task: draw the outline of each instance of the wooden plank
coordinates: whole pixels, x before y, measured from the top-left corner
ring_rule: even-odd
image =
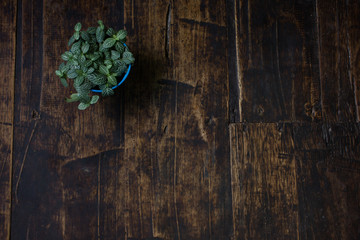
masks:
[[[230,125],[231,169],[231,176],[233,215],[233,225],[234,239],[297,239],[299,222],[298,217],[298,197],[296,179],[296,163],[293,151],[294,145],[291,135],[292,131],[291,125],[263,124],[257,124],[234,124]]]
[[[127,232],[129,238],[142,239],[152,238],[169,239],[228,239],[231,233],[231,206],[227,135],[227,97],[228,93],[226,47],[226,28],[225,1],[216,2],[206,1],[202,4],[198,1],[134,1],[125,3],[125,25],[130,35],[128,44],[133,46],[137,59],[132,81],[126,84],[130,91],[126,93],[125,130],[125,157],[128,165],[129,197],[127,201],[129,207]]]
[[[90,110],[81,112],[77,110],[76,104],[67,104],[63,98],[69,95],[71,90],[63,88],[54,73],[61,61],[60,56],[67,48],[67,41],[73,32],[73,27],[79,20],[85,27],[96,25],[96,20],[101,19],[108,25],[121,29],[123,21],[123,4],[111,1],[81,1],[77,2],[67,1],[35,1],[22,1],[20,14],[21,22],[19,26],[21,39],[19,57],[21,62],[19,71],[21,74],[16,83],[16,107],[14,136],[17,140],[14,147],[13,202],[12,230],[11,235],[13,239],[73,239],[72,236],[76,236],[80,239],[97,239],[103,226],[103,222],[99,220],[100,212],[98,193],[102,183],[93,179],[101,179],[98,170],[98,158],[104,152],[121,149],[122,139],[122,104],[119,95],[101,101]],[[109,159],[116,164],[117,158]]]
[[[351,26],[351,22],[360,18],[353,12],[349,13],[353,7],[355,9],[359,8],[360,3],[353,1],[349,7],[349,2],[343,1],[329,1],[321,0],[317,2],[318,25],[319,31],[319,45],[320,71],[322,107],[324,120],[331,122],[353,122],[357,120],[357,110],[354,87],[356,83],[354,71],[356,71],[353,65],[358,66],[359,59],[353,59],[356,55],[356,46],[350,47],[350,43],[353,45],[358,38],[353,39],[356,35],[350,35],[348,31],[359,32],[359,27],[352,29],[354,25]]]
[[[339,124],[323,125],[319,124],[305,125],[300,125],[294,124],[294,139],[296,155],[297,175],[297,186],[299,198],[299,237],[302,239],[355,239],[359,238],[359,227],[360,207],[359,203],[360,193],[360,163],[359,159],[360,153],[360,149],[359,124]]]
[[[114,150],[101,153],[98,157],[98,181],[99,181],[97,198],[98,197],[97,205],[98,209],[98,238],[103,239],[128,239],[128,234],[126,229],[129,212],[129,206],[127,200],[129,198],[128,194],[129,184],[128,168],[124,156],[124,151],[122,150]]]
[[[236,42],[229,47],[229,60],[234,63],[229,69],[237,73],[230,75],[230,82],[235,90],[230,91],[230,99],[237,98],[230,101],[231,115],[233,111],[239,112],[234,115],[234,121],[249,122],[304,121],[321,120],[319,68],[317,37],[316,1],[257,1],[240,0],[238,1],[230,1],[229,5],[233,7],[228,18],[229,30],[229,39]]]
[[[231,124],[230,129],[232,194],[234,239],[357,239],[359,235],[358,226],[360,213],[359,196],[360,165],[359,124],[308,124],[290,123],[282,125],[276,124]]]
[[[170,211],[163,210],[164,215],[158,212],[162,194],[166,194],[167,189],[159,189],[158,157],[166,152],[158,148],[157,135],[162,133],[162,129],[158,132],[158,121],[161,109],[160,104],[164,104],[160,100],[167,102],[170,96],[168,91],[163,94],[157,81],[166,77],[168,65],[168,54],[170,47],[167,41],[168,27],[169,1],[124,1],[124,22],[129,35],[128,42],[135,55],[136,61],[131,79],[125,86],[125,93],[124,134],[125,144],[124,161],[122,165],[125,169],[126,177],[123,181],[126,185],[126,197],[123,202],[119,202],[118,206],[125,203],[127,210],[125,217],[125,227],[126,237],[136,239],[151,239],[155,237],[171,238],[175,235],[174,223],[170,220],[173,215]],[[168,141],[166,145],[169,159],[173,146],[173,141]],[[159,217],[168,217],[167,224],[163,225],[164,220],[159,222],[162,226],[158,229]],[[170,203],[165,203],[167,208]]]
[[[0,76],[2,76],[0,82],[0,107],[1,111],[0,118],[0,227],[0,239],[10,239],[11,201],[11,181],[12,163],[13,141],[14,92],[15,72],[16,28],[16,13],[17,5],[16,1],[2,1],[0,4],[0,50]]]
[[[359,54],[360,50],[360,47],[358,39],[360,38],[360,24],[359,26],[360,18],[360,6],[359,2],[355,0],[349,1],[346,9],[347,19],[347,34],[349,50],[349,55],[350,73],[351,71],[350,78],[353,85],[352,91],[353,89],[355,97],[355,105],[356,119],[358,123],[360,120],[360,70],[359,66],[360,62]]]

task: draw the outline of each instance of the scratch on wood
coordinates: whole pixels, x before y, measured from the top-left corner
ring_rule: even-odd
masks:
[[[178,86],[178,80],[175,82],[177,83],[175,89],[175,124],[174,143],[174,154],[173,181],[173,190],[174,206],[176,223],[177,231],[177,239],[179,240],[181,239],[179,226],[178,213],[177,207],[176,184],[176,180],[177,156],[177,128],[178,130],[177,121],[178,118],[177,113],[177,106],[178,100],[177,102]]]
[[[237,91],[239,95],[238,98],[237,109],[238,111],[239,121],[242,122],[242,107],[241,109],[243,98],[242,86],[243,76],[240,61],[240,55],[239,37],[240,35],[239,30],[237,17],[238,15],[237,8],[238,10],[237,1],[234,1],[234,6],[235,26],[235,43],[236,61],[235,59],[236,65],[236,69],[237,83],[238,81],[237,87],[238,87]],[[249,60],[250,62],[251,55],[249,55]]]
[[[29,222],[27,225],[26,238],[26,240],[30,239],[29,238]]]
[[[316,0],[315,3],[316,24],[317,26],[317,35],[318,53],[319,68],[320,84],[319,82],[320,88],[320,94],[323,93],[323,84],[321,79],[322,75],[321,60],[321,48],[322,48],[321,44],[321,40],[320,38],[322,35],[320,31],[320,22],[318,0]],[[320,110],[323,111],[323,105],[324,106],[323,102],[323,98],[321,95],[318,99],[318,100],[320,103],[322,109]],[[322,114],[322,116],[325,114],[322,112],[321,116]],[[312,87],[311,89],[313,89]]]
[[[166,20],[166,26],[165,43],[165,56],[168,62],[169,60],[170,62],[169,55],[169,47],[170,39],[171,21],[171,17],[172,13],[171,6],[171,2],[169,2],[167,13]]]
[[[280,108],[281,108],[282,116],[285,112],[286,116],[287,114],[286,108],[284,104],[285,104],[285,99],[283,87],[280,70],[280,62],[279,57],[280,59],[279,52],[279,40],[278,25],[278,21],[276,18],[276,25],[275,23],[276,29],[275,28],[276,34],[276,53],[277,69],[279,85],[280,90],[281,94]]]
[[[100,165],[101,159],[101,154],[99,155],[98,164],[98,176],[97,193],[97,224],[97,228],[98,236],[97,236],[99,240],[101,239],[100,234],[100,211],[101,193],[101,186],[100,188],[101,182],[101,163]]]
[[[227,30],[226,27],[218,24],[204,21],[198,21],[193,19],[185,18],[179,18],[180,21],[184,23],[186,23],[193,26],[194,25],[198,25],[198,26],[206,28],[207,27],[215,28],[220,31],[225,31]]]
[[[142,188],[142,171],[140,170],[139,173],[140,181],[139,179],[138,190],[138,202],[139,206],[138,208],[139,212],[140,226],[140,235],[142,239],[144,235],[143,230],[144,226],[143,221],[142,202],[142,196],[141,192]],[[139,160],[139,169],[141,169],[142,169],[141,162],[141,160]],[[137,137],[139,138],[139,136]],[[139,141],[139,139],[137,140]],[[139,130],[139,127],[138,128]]]
[[[25,150],[19,174],[16,185],[15,190],[15,199],[17,203],[18,201],[18,197],[17,195],[19,184],[23,170],[25,161],[28,153],[29,147],[33,137],[35,131],[37,126],[38,121],[35,121],[32,131],[27,144]]]
[[[342,90],[341,81],[341,71],[339,71],[340,66],[341,62],[340,43],[340,22],[339,24],[340,19],[339,12],[337,4],[336,5],[335,13],[336,15],[336,22],[335,26],[337,34],[336,33],[336,38],[335,42],[336,46],[336,62],[335,66],[337,74],[337,79],[336,77],[337,83],[337,89],[338,87],[337,94],[337,107],[338,109],[341,105],[341,94]],[[337,111],[336,116],[337,114],[337,118],[335,119],[341,119],[340,117],[341,111]],[[337,0],[336,3],[338,3]]]
[[[249,52],[249,56],[248,54],[249,60],[248,65],[249,67],[252,66],[252,44],[251,27],[251,7],[250,2],[252,1],[248,0],[248,15],[247,13],[248,19],[248,36]]]
[[[350,85],[351,86],[353,87],[354,96],[355,106],[356,107],[355,111],[356,117],[356,121],[359,122],[360,120],[360,111],[358,103],[359,99],[359,94],[357,94],[356,89],[357,84],[354,78],[352,78],[353,65],[352,60],[352,54],[350,44],[349,27],[346,23],[346,38],[347,44],[346,44],[349,62],[348,73]],[[349,12],[348,14],[348,2],[346,2],[346,15],[348,16]]]

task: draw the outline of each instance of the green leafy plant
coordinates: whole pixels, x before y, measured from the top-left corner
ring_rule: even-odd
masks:
[[[74,102],[79,101],[78,109],[83,110],[95,103],[99,100],[99,95],[92,94],[92,89],[97,89],[102,90],[102,96],[108,96],[114,94],[113,88],[118,84],[117,78],[123,75],[128,68],[135,60],[125,43],[127,34],[125,30],[116,31],[112,28],[106,28],[100,19],[97,27],[90,27],[85,31],[81,31],[82,27],[81,23],[77,23],[74,28],[75,30],[68,43],[70,50],[62,54],[61,57],[65,62],[61,63],[58,70],[55,71],[56,75],[60,78],[61,82],[65,87],[69,86],[68,81],[72,83],[76,92],[66,99],[67,102]]]

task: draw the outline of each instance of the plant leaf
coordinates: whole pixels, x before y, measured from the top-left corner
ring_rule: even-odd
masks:
[[[127,51],[125,51],[123,55],[122,61],[123,60],[126,64],[130,64],[134,62],[135,58],[133,56],[131,52]]]
[[[109,50],[107,48],[107,51],[104,51],[105,58],[106,60],[104,61],[109,61],[110,58],[111,60],[111,54]]]
[[[120,58],[121,54],[117,51],[111,50],[111,58],[112,60],[116,60],[116,59]]]
[[[64,87],[68,87],[68,84],[66,79],[62,77],[60,79],[62,84],[63,84]]]
[[[73,69],[69,70],[69,72],[67,73],[67,77],[71,79],[73,79],[77,77],[78,76],[77,72]]]
[[[81,49],[84,54],[87,53],[90,47],[90,45],[86,42],[82,44],[82,48]]]
[[[92,61],[90,60],[88,60],[84,62],[84,66],[87,68],[91,66],[92,65]]]
[[[80,31],[81,38],[86,41],[90,41],[90,37],[88,32],[84,31],[82,31],[81,33]]]
[[[125,46],[120,42],[116,42],[115,47],[117,51],[121,54],[124,52],[125,48]]]
[[[104,25],[102,21],[100,20],[98,20],[99,27],[102,29],[104,29]]]
[[[79,59],[79,63],[83,65],[86,61],[86,58],[83,54],[79,57],[78,61]]]
[[[111,37],[116,33],[113,28],[109,28],[106,32],[107,35]]]
[[[105,60],[104,63],[109,70],[112,66],[112,61],[110,60]]]
[[[85,103],[81,102],[78,106],[79,111],[80,110],[84,110],[90,106],[90,103]]]
[[[111,88],[107,87],[108,88],[104,88],[102,91],[102,95],[105,97],[106,96],[110,96],[114,94],[114,92]]]
[[[103,46],[105,48],[109,48],[113,46],[116,42],[117,41],[113,38],[108,38],[104,41]]]
[[[97,95],[93,95],[91,99],[90,104],[94,104],[98,102],[99,98],[99,96]]]
[[[89,27],[87,30],[88,33],[91,34],[96,34],[96,27]]]
[[[101,30],[101,27],[97,27],[96,32],[96,39],[98,43],[99,43],[103,42],[105,35],[105,34],[102,28]]]
[[[66,54],[69,58],[73,57],[73,54],[69,51],[67,51],[63,54]]]
[[[127,34],[127,31],[125,30],[121,30],[117,32],[116,37],[118,39],[122,41],[126,38]]]
[[[59,68],[60,71],[64,74],[65,73],[69,70],[69,66],[67,65],[64,64],[66,63],[62,63]]]
[[[106,83],[106,79],[104,75],[100,74],[89,74],[87,77],[87,79],[95,85],[102,85]]]
[[[91,55],[90,54],[90,58],[92,61],[96,61],[98,58],[99,60],[100,54],[96,53]]]
[[[75,42],[75,38],[73,35],[69,40],[68,45],[69,47],[72,43],[73,45],[74,40]]]
[[[90,74],[94,72],[94,68],[90,67],[87,71],[87,74]]]
[[[68,55],[64,53],[64,54],[61,55],[61,57],[64,61],[68,61],[69,60],[69,56]]]
[[[123,54],[123,58],[131,58],[132,57],[132,53],[128,51],[125,51]]]
[[[105,49],[104,46],[101,44],[99,48],[99,51],[102,52],[106,51],[106,47]]]
[[[84,82],[85,78],[84,76],[80,76],[76,77],[76,78],[74,82],[74,86],[79,86]]]
[[[74,35],[73,35],[75,40],[79,40],[80,36],[79,32],[75,32]]]
[[[92,84],[89,82],[85,81],[84,83],[79,86],[74,84],[74,86],[76,90],[79,94],[79,96],[82,100],[80,101],[84,102],[88,102],[90,101],[90,97],[88,95],[90,92],[91,87],[92,89]]]
[[[69,99],[68,97],[66,100],[66,102],[70,103],[71,102],[79,101],[80,97],[79,99],[79,94],[75,93],[76,94],[72,94]]]
[[[76,54],[80,52],[81,42],[82,41],[77,41],[79,42],[76,42],[72,45],[71,50],[72,53]]]
[[[115,76],[110,75],[110,76],[107,77],[108,83],[109,83],[114,86],[117,85],[117,81]]]
[[[105,74],[103,75],[108,75],[109,74],[109,70],[106,66],[102,65],[100,65],[99,68],[100,73]]]
[[[80,22],[78,22],[75,26],[75,28],[74,26],[75,31],[79,32],[80,31],[82,26]]]
[[[60,70],[56,70],[55,72],[57,76],[62,77],[63,75],[63,74]]]

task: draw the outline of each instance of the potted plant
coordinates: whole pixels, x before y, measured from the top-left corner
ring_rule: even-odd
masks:
[[[74,26],[75,31],[68,43],[70,50],[62,54],[61,57],[65,62],[61,63],[58,70],[54,73],[60,78],[62,84],[68,88],[68,81],[72,84],[76,92],[66,99],[67,102],[74,102],[79,101],[78,109],[83,110],[98,101],[99,97],[96,93],[100,93],[104,96],[113,95],[115,88],[122,84],[130,72],[131,66],[135,59],[125,43],[127,34],[125,30],[116,31],[112,28],[106,28],[100,19],[97,27],[90,27],[85,31],[81,31],[82,26],[80,22]]]

